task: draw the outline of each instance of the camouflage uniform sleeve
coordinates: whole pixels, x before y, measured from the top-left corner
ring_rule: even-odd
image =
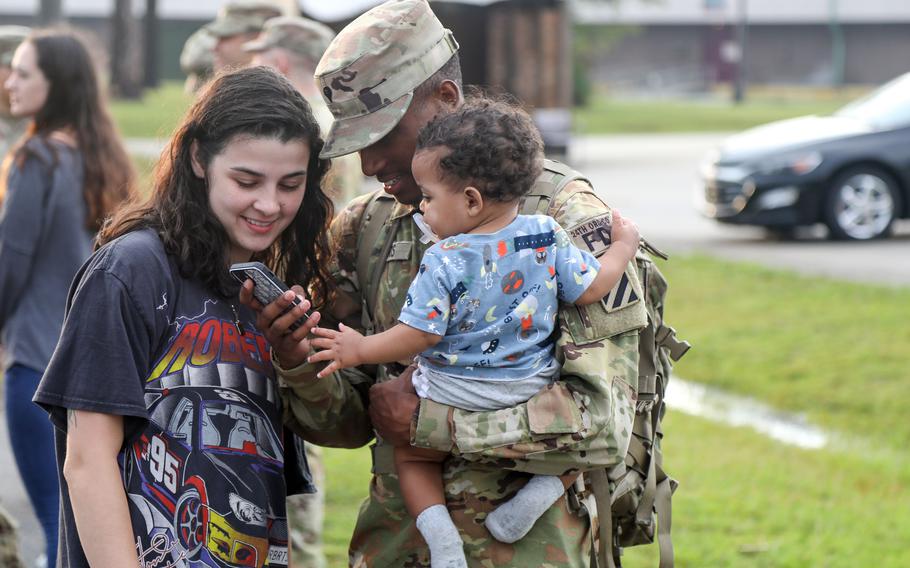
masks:
[[[357,369],[346,369],[321,379],[316,379],[317,366],[306,363],[293,369],[284,369],[276,359],[275,366],[280,378],[286,424],[307,441],[324,446],[353,448],[365,445],[374,435],[366,408],[369,387],[373,384],[374,378]],[[338,290],[323,313],[322,325],[334,327],[340,320],[356,328],[361,328],[359,295],[355,266],[357,235],[362,214],[369,199],[369,194],[353,200],[334,220],[330,229],[330,243],[336,255],[332,262],[331,273]]]
[[[493,412],[466,412],[423,399],[416,423],[412,424],[412,443],[416,446],[451,452],[468,460],[538,474],[555,474],[613,466],[624,458],[629,442],[634,411],[634,386],[637,382],[638,364],[638,331],[647,321],[641,290],[634,267],[631,262],[624,278],[605,300],[620,296],[607,312],[607,301],[583,307],[561,304],[559,319],[560,330],[556,353],[563,366],[561,379],[522,405]],[[595,238],[603,235],[596,230],[612,213],[585,182],[569,183],[552,201],[548,212],[572,235],[575,242],[597,255],[604,251],[608,240],[598,247]],[[593,237],[584,231],[588,228],[594,231]],[[624,286],[623,294],[617,294],[619,288]]]

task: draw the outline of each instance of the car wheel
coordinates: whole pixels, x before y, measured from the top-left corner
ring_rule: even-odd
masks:
[[[189,558],[193,558],[205,542],[208,522],[208,507],[202,500],[197,488],[187,488],[178,501],[175,514],[175,525],[177,532],[177,538],[182,547],[187,551]]]
[[[836,239],[867,240],[878,238],[888,233],[899,209],[900,203],[897,183],[891,175],[877,167],[865,166],[847,170],[835,178],[829,189],[825,205],[825,222],[831,232],[831,236]]]

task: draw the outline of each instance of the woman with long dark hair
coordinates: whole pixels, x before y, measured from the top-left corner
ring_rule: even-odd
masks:
[[[15,461],[45,535],[48,565],[54,566],[56,556],[59,494],[53,443],[53,430],[42,411],[30,401],[57,342],[62,325],[67,291],[74,275],[91,252],[94,235],[103,222],[131,193],[133,169],[106,109],[91,58],[83,43],[69,32],[49,31],[31,34],[16,50],[7,82],[12,115],[30,119],[26,132],[5,160],[0,181],[0,324],[5,358],[6,413]]]
[[[122,209],[99,233],[99,248],[78,274],[72,290],[60,342],[34,399],[49,411],[57,432],[63,494],[62,566],[287,566],[287,539],[281,405],[267,341],[255,326],[255,314],[237,300],[239,286],[229,275],[230,264],[260,260],[286,281],[302,284],[316,303],[324,300],[329,290],[327,226],[333,207],[319,186],[329,163],[318,158],[323,143],[310,107],[285,79],[265,68],[251,68],[216,77],[203,91],[174,134],[157,167],[154,189],[149,201]],[[311,303],[305,300],[291,315],[303,317]],[[315,313],[300,330],[306,334],[319,319]]]

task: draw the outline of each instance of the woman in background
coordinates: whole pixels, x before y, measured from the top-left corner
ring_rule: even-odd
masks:
[[[0,337],[4,350],[6,412],[13,453],[31,502],[45,534],[47,564],[55,567],[58,537],[59,493],[52,426],[43,411],[30,401],[56,345],[62,327],[67,292],[77,270],[90,255],[95,234],[103,222],[130,194],[134,179],[131,163],[105,106],[91,58],[83,42],[67,31],[34,32],[17,48],[12,61],[12,71],[5,84],[9,92],[11,115],[30,119],[25,135],[9,153],[0,175]]]

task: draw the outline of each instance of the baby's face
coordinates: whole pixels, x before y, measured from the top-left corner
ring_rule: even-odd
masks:
[[[412,163],[412,172],[422,195],[420,209],[424,219],[436,235],[441,239],[468,232],[473,229],[473,218],[468,215],[468,201],[464,192],[465,186],[443,176],[439,166],[439,160],[449,150],[435,147],[418,151],[414,156]]]

